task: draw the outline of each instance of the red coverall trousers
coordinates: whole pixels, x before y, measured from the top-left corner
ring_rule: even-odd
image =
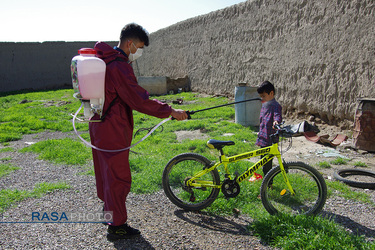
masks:
[[[133,130],[133,110],[160,118],[165,118],[169,116],[172,110],[170,106],[155,100],[150,100],[148,92],[138,85],[135,75],[126,55],[114,49],[106,43],[99,42],[94,46],[97,52],[97,56],[106,62],[105,91],[105,101],[103,110],[106,114],[105,118],[103,122],[93,122],[89,124],[90,134],[92,144],[97,147],[102,149],[115,150],[125,148],[131,145]],[[105,211],[113,211],[113,221],[112,225],[117,226],[124,224],[127,220],[126,199],[131,187],[131,175],[129,161],[129,150],[113,153],[104,152],[93,149],[93,156],[98,198],[104,201],[104,207]],[[91,119],[98,120],[100,116],[96,115]]]

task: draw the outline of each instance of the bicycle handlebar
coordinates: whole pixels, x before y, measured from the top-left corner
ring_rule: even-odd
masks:
[[[285,128],[286,127],[282,127],[282,126],[285,122],[283,120],[283,122],[279,124],[275,124],[274,126],[276,129],[276,133],[275,133],[269,136],[272,137],[279,135],[292,135],[293,133]]]
[[[276,124],[273,126],[275,127],[277,131],[283,131],[286,129],[281,126],[284,125],[285,122],[284,121],[280,122],[282,123]]]

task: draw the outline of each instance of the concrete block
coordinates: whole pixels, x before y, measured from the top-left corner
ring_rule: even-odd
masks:
[[[138,84],[149,92],[150,95],[163,95],[167,94],[167,77],[163,76],[141,76],[139,77],[138,78]]]

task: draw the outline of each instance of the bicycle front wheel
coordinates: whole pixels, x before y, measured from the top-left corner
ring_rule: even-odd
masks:
[[[314,168],[302,162],[290,162],[284,164],[286,175],[295,193],[294,196],[289,190],[284,179],[283,174],[279,166],[276,167],[270,170],[265,177],[262,183],[261,190],[261,197],[263,205],[268,212],[273,215],[278,213],[282,213],[295,215],[299,214],[312,215],[318,214],[322,209],[325,203],[327,195],[327,186],[321,174]]]
[[[207,207],[212,204],[217,197],[220,189],[212,186],[220,184],[220,177],[217,169],[215,169],[194,180],[193,182],[195,186],[188,185],[187,182],[199,172],[209,167],[211,163],[208,159],[200,155],[192,153],[184,153],[186,154],[181,154],[171,159],[167,164],[163,172],[162,182],[164,191],[169,200],[179,207],[188,210],[200,210]]]

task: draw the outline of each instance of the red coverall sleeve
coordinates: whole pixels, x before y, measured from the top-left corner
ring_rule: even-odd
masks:
[[[117,79],[112,79],[112,82],[116,83],[116,88],[120,99],[127,104],[130,108],[142,113],[160,118],[166,118],[171,115],[172,108],[167,104],[154,100],[149,100],[149,93],[145,89],[138,85],[136,78],[130,65],[125,65],[128,67],[116,67],[113,72],[112,77]]]

